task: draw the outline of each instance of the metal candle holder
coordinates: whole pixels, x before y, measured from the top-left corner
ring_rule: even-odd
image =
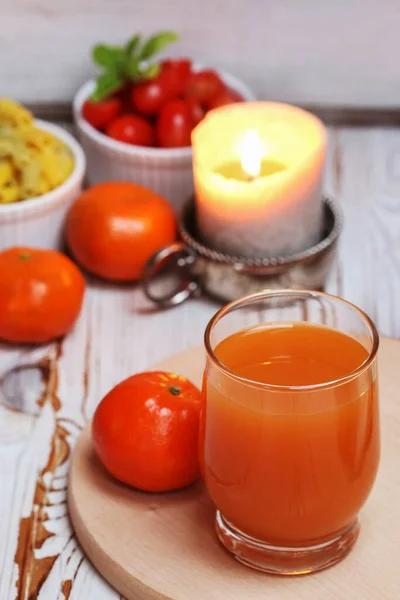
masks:
[[[287,288],[321,290],[324,286],[328,273],[334,258],[337,242],[342,226],[342,215],[336,203],[324,196],[323,226],[321,240],[315,245],[303,251],[290,256],[259,258],[248,258],[221,253],[204,244],[198,231],[194,198],[190,199],[184,206],[179,219],[179,230],[182,241],[163,248],[150,259],[145,269],[143,277],[143,288],[148,299],[163,308],[179,304],[193,296],[200,296],[203,292],[223,302],[228,302],[244,295],[265,289]],[[154,278],[162,271],[167,262],[170,268],[172,261],[174,273],[180,275],[179,287],[171,292],[158,294],[153,289]]]

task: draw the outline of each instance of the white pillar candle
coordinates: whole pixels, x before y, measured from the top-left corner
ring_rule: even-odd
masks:
[[[287,256],[303,250],[317,243],[321,236],[323,209],[321,185],[325,158],[327,137],[325,128],[320,120],[311,114],[297,107],[278,103],[256,102],[233,104],[211,111],[192,132],[193,162],[197,218],[200,233],[205,242],[221,252],[248,257]]]

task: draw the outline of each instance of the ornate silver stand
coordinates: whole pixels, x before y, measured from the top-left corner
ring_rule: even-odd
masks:
[[[221,301],[227,302],[246,294],[269,288],[285,288],[322,290],[333,261],[338,238],[342,227],[342,215],[336,203],[328,198],[324,198],[324,214],[323,233],[319,243],[302,252],[289,256],[262,258],[247,258],[223,254],[204,244],[197,230],[194,199],[192,197],[184,207],[179,222],[179,230],[182,241],[163,248],[150,259],[143,274],[143,288],[146,295],[151,301],[164,308],[179,304],[193,296],[198,296],[204,292]],[[173,291],[156,293],[153,281],[163,270],[167,263],[174,276],[179,275],[179,283]]]

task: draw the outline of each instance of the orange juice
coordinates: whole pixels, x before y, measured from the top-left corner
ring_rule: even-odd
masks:
[[[359,341],[339,331],[320,325],[287,322],[253,327],[230,335],[214,347],[214,354],[224,367],[235,374],[231,377],[214,366],[208,366],[204,379],[206,406],[203,416],[203,468],[206,485],[212,500],[229,524],[247,535],[275,546],[303,547],[321,543],[340,534],[354,522],[370,491],[376,475],[379,458],[379,426],[376,366],[367,372],[359,372],[353,377],[349,375],[367,360],[369,353]]]

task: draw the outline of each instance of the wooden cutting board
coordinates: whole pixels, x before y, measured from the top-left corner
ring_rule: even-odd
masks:
[[[267,576],[242,566],[222,549],[214,533],[214,510],[201,484],[181,492],[157,495],[136,492],[112,479],[97,460],[91,445],[90,426],[83,433],[75,450],[69,480],[69,512],[75,532],[86,554],[101,574],[128,600],[400,600],[400,594],[400,413],[400,342],[383,338],[380,351],[380,390],[382,425],[382,461],[377,482],[369,500],[362,513],[360,537],[355,548],[341,564],[315,575],[291,579]],[[190,378],[195,384],[200,384],[204,359],[202,348],[195,348],[171,357],[152,368],[175,371]]]

